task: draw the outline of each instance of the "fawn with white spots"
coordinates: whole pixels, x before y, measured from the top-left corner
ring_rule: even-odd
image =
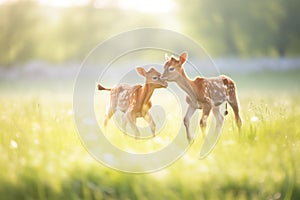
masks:
[[[189,79],[186,74],[184,70],[183,65],[187,59],[187,53],[184,52],[180,55],[179,60],[173,56],[169,57],[166,54],[165,57],[166,61],[164,65],[164,71],[161,78],[170,82],[176,82],[181,89],[187,93],[186,101],[189,105],[186,114],[184,118],[184,124],[186,128],[187,137],[190,142],[192,139],[189,128],[190,120],[196,109],[202,109],[203,111],[202,116],[200,122],[200,126],[205,137],[206,133],[207,119],[212,109],[214,116],[216,120],[216,130],[221,130],[224,120],[224,114],[227,115],[227,110],[222,114],[220,110],[220,105],[227,101],[232,108],[234,112],[237,126],[240,129],[242,125],[242,120],[239,113],[239,104],[235,82],[230,78],[224,75],[219,75],[221,76],[211,78],[197,77],[193,80]],[[227,103],[226,106],[227,109]]]
[[[117,110],[119,110],[124,113],[122,120],[122,128],[125,132],[127,123],[129,123],[135,134],[135,138],[140,137],[140,133],[136,125],[136,120],[138,117],[142,117],[149,123],[153,136],[155,136],[155,130],[156,126],[151,115],[149,111],[152,106],[151,100],[150,99],[155,89],[160,88],[166,88],[168,85],[166,81],[161,79],[161,73],[152,68],[148,71],[140,67],[137,67],[137,71],[141,76],[145,77],[145,85],[136,85],[132,86],[125,84],[121,84],[111,89],[105,88],[99,84],[97,86],[99,90],[105,90],[110,91],[110,102],[105,116],[104,125],[106,127],[109,120]]]

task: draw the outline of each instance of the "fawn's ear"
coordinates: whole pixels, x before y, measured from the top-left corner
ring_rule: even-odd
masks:
[[[145,69],[141,67],[137,67],[136,69],[138,73],[142,76],[145,76],[146,71],[145,70]]]
[[[170,59],[170,58],[166,52],[165,57],[165,61],[169,61]]]
[[[185,52],[183,52],[180,56],[180,61],[182,64],[186,61],[187,57],[187,53]]]

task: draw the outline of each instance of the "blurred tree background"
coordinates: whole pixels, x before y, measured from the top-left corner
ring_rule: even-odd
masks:
[[[297,8],[300,8],[300,1],[296,0],[266,0],[262,1],[258,0],[247,1],[239,0],[224,0],[221,2],[217,0],[193,0],[188,3],[184,0],[180,0],[180,4],[183,9],[181,11],[186,23],[186,27],[197,40],[201,41],[212,53],[224,55],[255,56],[267,55],[272,56],[282,56],[299,54],[300,48],[300,13]]]
[[[97,7],[97,0],[89,0],[86,4],[78,6],[52,6],[42,5],[37,1],[30,1],[21,0],[17,1],[6,1],[0,5],[0,66],[10,66],[17,63],[22,63],[33,60],[42,60],[53,63],[59,63],[71,61],[82,61],[89,51],[102,41],[114,35],[124,31],[139,27],[143,27],[144,23],[155,27],[159,23],[148,14],[140,16],[139,14],[126,11],[117,8],[114,1],[105,5],[105,7]]]
[[[300,5],[300,0],[254,0],[250,1],[234,0],[192,0],[188,1],[180,0],[173,0],[176,8],[166,13],[158,13],[144,12],[137,10],[123,9],[119,6],[120,0],[88,0],[83,4],[75,6],[51,6],[43,4],[39,1],[16,0],[10,1],[5,0],[0,5],[0,66],[9,66],[34,60],[42,60],[52,63],[62,63],[70,61],[81,61],[89,51],[99,43],[112,36],[121,32],[141,27],[151,27],[166,28],[181,32],[190,36],[205,47],[212,56],[227,56],[246,57],[269,56],[273,57],[296,56],[300,54],[300,13],[298,9]]]

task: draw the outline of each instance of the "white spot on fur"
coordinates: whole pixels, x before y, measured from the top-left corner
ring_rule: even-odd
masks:
[[[127,95],[127,91],[123,91],[120,93],[120,97],[123,98]]]
[[[218,82],[214,82],[214,83],[217,87],[221,89],[221,86]]]

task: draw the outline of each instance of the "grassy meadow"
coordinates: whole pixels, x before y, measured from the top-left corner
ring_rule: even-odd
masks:
[[[24,81],[15,82],[5,81],[0,81],[0,199],[54,199],[82,199],[86,200],[97,199],[136,199],[140,200],[147,199],[163,200],[170,199],[300,199],[300,108],[299,104],[300,98],[299,69],[281,72],[264,72],[231,76],[237,81],[244,125],[241,134],[236,130],[233,114],[231,110],[226,118],[222,134],[216,148],[207,158],[200,160],[198,158],[203,140],[198,129],[198,136],[186,154],[171,166],[157,172],[148,174],[128,174],[110,169],[100,164],[89,155],[83,146],[77,134],[72,111],[72,83],[47,83]],[[199,115],[199,110],[191,122],[198,123]]]

